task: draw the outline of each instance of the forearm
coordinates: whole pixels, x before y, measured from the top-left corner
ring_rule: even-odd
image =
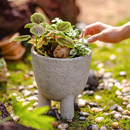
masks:
[[[121,29],[121,36],[122,40],[124,40],[128,38],[130,38],[130,22],[127,23],[120,27]]]

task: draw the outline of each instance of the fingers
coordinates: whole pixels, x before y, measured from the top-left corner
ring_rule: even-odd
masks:
[[[87,39],[89,43],[95,42],[96,41],[100,39],[101,35],[100,33],[98,34],[96,34],[92,36]]]
[[[86,35],[92,35],[96,34],[100,32],[99,27],[101,23],[99,22],[86,26],[84,32],[86,37]],[[79,38],[82,38],[83,36],[83,32],[82,32]]]

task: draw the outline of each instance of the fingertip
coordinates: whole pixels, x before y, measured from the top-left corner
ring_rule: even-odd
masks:
[[[90,37],[90,38],[87,39],[89,43],[93,42],[94,40],[94,39]]]

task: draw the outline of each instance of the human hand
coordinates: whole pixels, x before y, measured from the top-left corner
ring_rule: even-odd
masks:
[[[121,34],[121,27],[113,27],[109,25],[99,22],[96,22],[96,23],[86,26],[84,31],[85,35],[88,35],[88,39],[87,39],[89,43],[93,42],[97,40],[99,40],[105,42],[113,43],[117,43],[121,41],[122,41]],[[80,36],[81,39],[83,35],[83,31]]]

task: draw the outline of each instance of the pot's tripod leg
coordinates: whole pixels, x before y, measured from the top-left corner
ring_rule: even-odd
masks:
[[[51,101],[43,96],[38,88],[38,105],[39,107],[49,105],[47,106],[51,107]]]
[[[73,95],[70,95],[66,96],[63,100],[62,98],[60,106],[61,114],[61,118],[66,119],[73,119],[74,115],[74,96]]]

